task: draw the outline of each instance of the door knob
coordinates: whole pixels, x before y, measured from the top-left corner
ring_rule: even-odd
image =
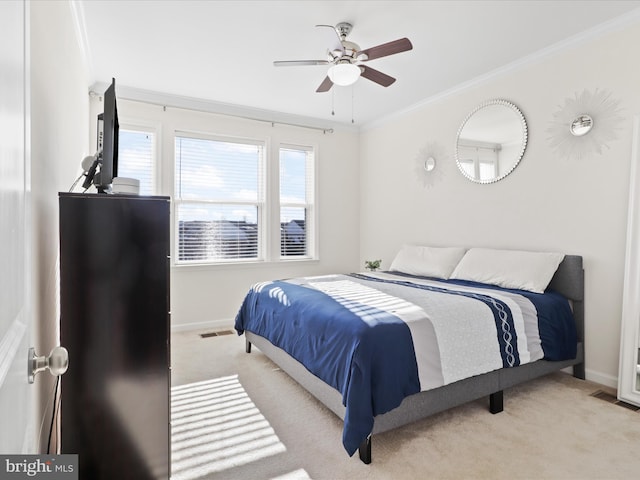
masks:
[[[59,376],[65,373],[68,368],[68,352],[65,347],[57,346],[52,349],[49,356],[37,356],[34,348],[29,348],[28,359],[28,379],[29,383],[34,383],[35,375],[48,369],[52,375]]]

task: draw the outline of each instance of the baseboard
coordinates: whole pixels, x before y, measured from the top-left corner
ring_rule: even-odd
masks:
[[[209,321],[174,324],[171,325],[171,332],[195,331],[198,330],[209,330],[232,329],[234,324],[233,319],[221,319]]]
[[[614,376],[591,370],[587,369],[585,371],[586,380],[587,380],[612,388],[617,389],[618,383],[618,378]]]

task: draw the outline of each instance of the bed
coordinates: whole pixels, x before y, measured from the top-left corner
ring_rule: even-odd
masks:
[[[503,411],[503,391],[507,388],[567,367],[573,367],[573,375],[584,380],[584,274],[581,256],[562,255],[543,284],[544,289],[534,292],[469,280],[455,274],[466,258],[463,252],[450,262],[449,272],[436,278],[398,271],[312,277],[260,283],[253,286],[247,295],[236,318],[236,331],[245,335],[247,354],[255,346],[344,421],[343,445],[349,456],[357,452],[364,463],[372,462],[372,436],[467,402],[489,396],[490,413]],[[469,327],[464,316],[474,317],[474,324],[489,325],[490,336],[479,327]],[[487,257],[492,269],[500,262],[494,257]],[[459,325],[460,331],[449,333],[450,325]],[[531,268],[540,268],[536,258],[532,258]],[[491,347],[482,344],[484,336]],[[435,319],[442,313],[445,319]]]

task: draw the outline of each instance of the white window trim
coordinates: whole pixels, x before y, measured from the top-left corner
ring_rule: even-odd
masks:
[[[172,188],[173,194],[173,216],[172,227],[174,231],[173,238],[172,266],[177,268],[194,267],[216,267],[234,265],[250,265],[263,264],[270,261],[269,242],[270,226],[267,211],[269,188],[267,176],[269,172],[269,154],[271,142],[269,138],[255,138],[239,136],[218,134],[211,134],[181,129],[174,130],[172,141],[173,149],[172,162],[174,179]],[[231,204],[236,203],[240,205],[254,205],[255,203],[232,202],[222,202],[202,200],[183,200],[178,197],[177,185],[179,180],[177,174],[175,143],[178,137],[182,137],[232,143],[243,143],[261,146],[263,150],[264,160],[259,168],[259,186],[262,190],[258,196],[260,200],[255,204],[258,208],[257,219],[263,226],[258,232],[258,253],[257,258],[245,259],[227,259],[215,261],[179,261],[179,241],[178,208],[180,204],[196,203]]]
[[[277,252],[277,259],[281,262],[297,262],[313,260],[317,260],[317,223],[318,219],[317,214],[317,195],[318,147],[317,145],[305,145],[294,143],[283,143],[278,144],[275,157],[278,164],[275,169],[277,176],[277,198],[273,209],[277,216],[277,221],[274,225],[280,226],[280,209],[282,206],[287,207],[301,207],[307,209],[307,215],[311,221],[305,225],[306,231],[307,254],[303,256],[281,256],[281,239],[278,227]],[[305,182],[312,191],[305,190],[307,198],[305,204],[280,203],[280,188],[279,181],[280,166],[279,162],[281,149],[286,149],[306,151],[313,153],[312,178],[312,182]]]
[[[269,267],[291,263],[319,263],[318,223],[319,219],[318,177],[320,149],[316,142],[303,143],[282,141],[273,143],[270,136],[260,136],[250,137],[231,134],[209,133],[199,129],[175,128],[172,133],[169,156],[172,182],[167,187],[172,193],[173,200],[172,205],[173,218],[171,224],[174,231],[171,263],[174,268],[200,271],[209,269],[216,270],[243,268]],[[262,175],[263,201],[258,213],[263,225],[260,234],[259,259],[226,259],[222,261],[210,262],[195,261],[191,262],[178,262],[179,236],[179,227],[177,221],[177,206],[185,200],[178,200],[177,193],[178,178],[177,173],[175,143],[178,136],[215,141],[249,143],[263,145],[265,157],[260,174]],[[312,219],[312,225],[307,228],[307,255],[301,256],[282,257],[280,253],[280,211],[279,158],[280,148],[300,149],[313,151],[312,187],[313,203],[307,206],[309,218]]]

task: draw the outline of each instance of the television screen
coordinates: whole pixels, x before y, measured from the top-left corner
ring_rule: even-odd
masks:
[[[119,128],[115,90],[115,79],[112,79],[112,83],[104,93],[103,100],[104,104],[103,113],[98,115],[97,141],[97,146],[98,156],[97,161],[90,169],[83,185],[84,188],[89,188],[92,182],[95,186],[99,193],[110,193],[113,178],[117,176],[118,162],[118,142]]]

